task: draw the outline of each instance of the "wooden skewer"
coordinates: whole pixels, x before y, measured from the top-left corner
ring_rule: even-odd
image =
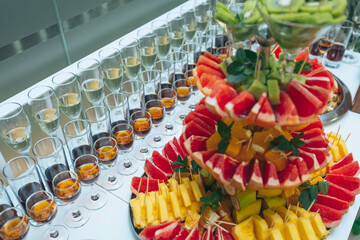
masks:
[[[142,178],[140,178],[140,182],[138,187],[137,192],[136,198],[138,198],[138,196],[140,192],[139,193],[142,181]]]
[[[258,65],[257,78],[257,84],[259,81],[260,75],[260,71],[262,62],[260,60],[260,63]]]
[[[299,204],[299,202],[297,202],[296,210],[295,214],[297,215]]]
[[[319,208],[312,218],[312,220],[315,218],[318,213],[319,213],[320,209]]]
[[[149,180],[149,176],[147,176],[147,185],[144,198],[144,206],[146,203],[145,199],[146,201],[146,197],[148,193]]]
[[[302,213],[298,219],[296,223],[296,226],[300,220],[306,212],[306,211]]]
[[[179,171],[179,182],[181,185],[181,176],[180,167],[178,171]]]
[[[316,201],[315,199],[314,199],[309,207],[306,211],[307,212],[309,212],[313,205]]]
[[[265,239],[268,239],[269,238],[271,233],[275,227],[277,223],[275,223],[270,230]]]
[[[340,135],[338,140],[337,144],[338,146],[342,137],[342,135]]]
[[[257,75],[257,70],[259,62],[259,58],[260,54],[257,54],[257,58],[255,67],[254,76],[255,78]]]
[[[228,233],[230,232],[221,226],[212,221],[211,220],[212,225],[213,223],[214,225],[222,230],[227,232]]]
[[[252,142],[252,139],[254,138],[251,137],[247,146],[247,151],[248,151]]]
[[[285,216],[285,222],[284,226],[286,224],[289,219],[289,216],[288,215],[290,210],[291,204],[289,204],[286,215]]]
[[[219,223],[226,224],[236,226],[237,224],[229,222],[221,221],[222,220],[217,220],[215,221]]]
[[[345,144],[346,143],[351,134],[351,132],[350,132],[345,140]]]
[[[308,60],[309,58],[309,54],[311,50],[312,46],[311,46],[305,59],[303,62],[301,67],[298,73],[297,74],[297,78],[299,76],[302,71],[303,68],[305,64]]]

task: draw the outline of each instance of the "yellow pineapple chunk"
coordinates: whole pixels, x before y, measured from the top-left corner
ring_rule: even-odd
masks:
[[[329,233],[326,228],[321,218],[320,214],[316,213],[310,213],[312,217],[311,218],[311,223],[315,233],[320,239],[325,239],[329,234]]]
[[[153,192],[149,192],[147,196],[148,197],[150,197],[152,201],[152,205],[153,211],[152,209],[154,220],[158,220],[158,214],[157,203],[157,199],[159,195],[159,192],[155,192],[155,191]]]
[[[153,214],[153,206],[151,197],[147,196],[146,195],[145,202],[146,212],[147,224],[149,224],[155,220]]]
[[[252,139],[252,146],[256,152],[263,154],[268,148],[269,143],[273,138],[272,134],[268,131],[263,131],[261,132],[255,132]]]
[[[236,240],[244,240],[242,239],[250,240],[254,240],[256,239],[254,231],[253,217],[249,217],[249,218],[238,224],[232,228],[232,234],[235,239]]]
[[[231,137],[231,139],[227,148],[225,154],[230,156],[234,158],[238,155],[241,149],[242,145],[242,141],[234,137]]]
[[[243,144],[239,153],[235,158],[236,159],[242,162],[248,162],[252,160],[255,154],[255,152],[253,148],[250,146],[249,148],[247,143]]]
[[[330,142],[333,143],[334,139],[335,141],[334,145],[335,144],[337,145],[341,158],[345,156],[348,152],[345,141],[343,137],[339,135],[337,137],[335,133],[331,132],[332,133],[328,133],[327,136]],[[340,137],[340,142],[339,140]]]
[[[161,223],[163,223],[167,221],[168,221],[169,218],[168,213],[167,205],[163,196],[161,194],[158,198],[159,214],[159,219]]]
[[[301,240],[298,230],[296,226],[296,221],[295,223],[288,221],[284,226],[284,233],[285,239],[290,240]]]
[[[337,161],[341,160],[341,156],[339,151],[338,146],[337,147],[334,143],[334,146],[333,144],[330,150],[331,152],[332,157],[333,155],[333,159],[335,162],[339,162]]]
[[[309,240],[318,239],[316,235],[312,226],[309,218],[303,218],[303,217],[298,221],[297,225],[299,234],[302,240]]]
[[[199,187],[198,183],[194,180],[189,184],[191,184],[192,192],[196,201],[199,202],[201,197],[202,197],[202,194]]]
[[[277,207],[277,212],[282,218],[284,222],[285,222],[287,218],[289,219],[288,222],[295,223],[297,222],[298,218],[296,214],[292,211],[287,209],[288,208],[283,207],[279,207],[278,209]]]
[[[218,144],[221,140],[221,137],[219,133],[217,132],[215,132],[206,142],[206,146],[208,151],[210,151],[217,150],[218,148]]]
[[[270,233],[269,238],[271,240],[283,240],[284,238],[282,234],[280,229],[275,227]]]
[[[160,183],[159,186],[159,190],[160,194],[164,197],[165,201],[167,201],[168,203],[169,199],[169,190],[168,186],[164,183]]]
[[[298,207],[293,205],[293,206],[290,207],[290,208],[298,217],[302,216],[302,218],[309,218],[311,216],[308,211],[307,212],[304,208]]]
[[[176,219],[180,219],[181,218],[181,214],[180,207],[177,195],[175,191],[171,191],[169,195],[170,195],[170,200],[172,208],[174,215],[174,216]]]
[[[201,215],[196,212],[189,210],[187,212],[186,220],[185,218],[184,228],[188,230],[189,233],[198,223],[201,217]]]
[[[235,121],[231,118],[230,117],[226,117],[221,120],[227,125],[229,125],[234,121],[234,125],[236,121]]]
[[[249,217],[254,215],[258,215],[260,213],[261,205],[261,199],[259,199],[254,202],[253,202],[242,209],[240,211],[236,210],[235,209],[236,219],[237,223],[239,223],[243,221],[245,219]]]
[[[283,236],[283,231],[282,233],[284,222],[281,217],[272,210],[271,209],[267,209],[263,211],[263,213],[264,217],[267,223],[269,228],[273,227],[274,224],[276,226],[273,228],[278,228],[281,232]]]
[[[254,226],[254,230],[256,238],[256,239],[261,240],[266,240],[267,234],[268,236],[268,230],[269,232],[268,226],[265,220],[258,215],[254,215],[256,216],[253,216]]]
[[[180,207],[180,209],[181,216],[180,220],[183,221],[186,219],[187,215],[187,213],[188,209],[185,207],[184,206]]]
[[[133,214],[133,218],[134,226],[137,228],[141,229],[146,227],[146,223],[147,222],[143,221],[142,215],[142,211],[141,207],[140,200],[139,198],[134,198],[129,201],[131,209],[132,209]]]
[[[235,137],[240,140],[246,140],[248,141],[251,137],[252,134],[250,130],[243,128],[244,126],[242,121],[239,121],[235,122],[231,129],[231,135]]]
[[[149,226],[155,226],[160,224],[160,221],[158,220],[153,221],[150,225],[149,223]]]
[[[273,150],[269,150],[271,151],[267,151],[264,156],[266,161],[271,162],[275,165],[277,171],[281,171],[284,170],[287,165],[287,157],[285,153],[281,151]]]
[[[191,201],[189,195],[185,184],[183,183],[179,185],[179,188],[183,202],[185,207],[189,207],[191,205]]]
[[[292,188],[288,189],[284,189],[282,192],[282,197],[284,198],[288,198],[295,194],[295,188]]]
[[[199,202],[192,202],[189,208],[187,208],[195,212],[200,212],[200,206],[203,205]]]
[[[171,222],[175,220],[174,214],[170,211],[168,213],[168,220],[165,222]]]
[[[196,181],[200,189],[202,195],[206,194],[205,193],[205,190],[203,182],[200,175],[198,174],[193,174],[192,177],[192,179]]]
[[[273,197],[281,195],[282,191],[281,189],[277,189],[273,190],[263,189],[265,190],[260,190],[257,192],[257,196],[258,198],[267,197]]]
[[[145,199],[145,194],[143,193],[139,193],[137,197],[140,201],[141,211],[141,216],[142,220],[141,221],[145,223],[147,222],[146,219],[146,214]]]
[[[181,183],[184,184],[185,184],[190,200],[190,201],[194,201],[195,199],[194,194],[193,196],[193,191],[191,186],[190,179],[187,177],[185,178],[180,179],[182,180]]]

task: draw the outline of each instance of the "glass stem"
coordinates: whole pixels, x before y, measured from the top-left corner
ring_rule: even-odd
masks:
[[[55,227],[54,227],[52,222],[50,222],[49,225],[49,234],[50,238],[51,238],[55,239],[59,237],[59,233]]]
[[[97,201],[99,198],[99,194],[96,193],[94,186],[96,184],[92,183],[94,184],[91,184],[90,195],[91,200],[93,201]]]
[[[148,152],[148,148],[146,146],[145,142],[145,138],[143,138],[141,139],[141,143],[140,152],[143,153],[147,153]]]

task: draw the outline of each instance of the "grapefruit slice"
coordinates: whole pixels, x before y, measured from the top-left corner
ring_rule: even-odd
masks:
[[[326,177],[326,181],[330,182],[331,184],[333,183],[343,188],[348,190],[354,194],[356,195],[360,193],[360,179],[356,177],[349,176],[345,176],[332,174],[327,174]]]
[[[321,128],[319,129],[324,130],[323,124],[322,123],[319,117],[317,117],[313,122],[301,125],[293,130],[296,131],[300,131],[301,129],[301,132],[305,132],[311,129],[316,128]]]
[[[285,188],[290,188],[298,186],[301,182],[300,183],[299,173],[297,168],[296,165],[289,163],[291,164],[287,164],[286,168],[283,171],[279,172],[278,177],[279,177],[280,185]]]
[[[177,151],[174,145],[170,140],[164,147],[162,151],[163,155],[168,158],[171,162],[171,163],[177,161],[178,155],[180,155]],[[179,167],[177,166],[172,166],[172,168]]]
[[[355,194],[354,194],[346,189],[343,188],[333,183],[330,183],[330,186],[328,190],[328,196],[331,196],[339,199],[349,203],[349,205],[352,205],[354,202],[355,198]]]
[[[202,55],[200,55],[199,59],[198,57],[197,67],[201,65],[204,65],[209,67],[215,70],[222,72],[222,71],[218,63]]]
[[[213,173],[218,176],[219,179],[221,183],[222,183],[225,185],[229,185],[237,167],[239,164],[239,162],[232,158],[227,156],[221,161],[219,160],[214,169]]]
[[[301,138],[302,140],[306,139],[306,140],[314,138],[318,136],[325,136],[325,135],[324,131],[319,128],[314,128],[304,132],[304,134]],[[295,137],[302,132],[294,132],[290,134],[294,137]]]
[[[323,148],[330,149],[330,145],[331,146],[328,140],[325,136],[321,135],[323,136],[318,136],[307,140],[305,139],[299,138],[305,142],[305,144],[304,146],[308,147],[319,148]]]
[[[326,228],[332,228],[336,227],[340,224],[341,220],[342,219],[336,220],[330,220],[324,217],[322,217],[322,220]]]
[[[165,182],[162,180],[146,178],[134,177],[132,178],[131,187],[131,191],[136,195],[139,193],[145,193],[147,189],[148,192],[159,191],[159,183]],[[148,182],[150,183],[147,183]]]
[[[212,135],[209,131],[205,129],[200,125],[194,121],[191,121],[191,122],[184,126],[183,133],[183,135],[184,139],[188,139],[190,137],[194,135],[197,136],[209,137]]]
[[[297,166],[299,176],[301,180],[301,182],[304,182],[310,179],[311,176],[310,175],[305,161],[300,157],[290,156],[289,159],[291,162],[293,164]]]
[[[319,170],[320,166],[316,158],[316,155],[312,153],[306,152],[300,149],[299,148],[300,154],[299,152],[299,157],[301,157],[306,163],[307,167],[309,171],[309,173],[311,173],[315,171]]]
[[[304,84],[303,84],[298,81],[294,79],[295,80],[292,80],[288,86],[286,91],[292,101],[295,105],[301,122],[310,121],[308,120],[313,119],[323,105],[323,103],[315,96],[308,90],[304,87]]]
[[[153,179],[157,179],[162,180],[166,182],[167,182],[168,178],[166,173],[164,172],[159,168],[151,161],[147,159],[145,162],[144,167],[144,169],[147,175],[148,176]]]
[[[331,85],[329,77],[318,77],[315,76],[311,77],[306,77],[306,81],[305,83],[310,86],[317,86],[328,90],[329,92],[331,89]]]
[[[185,240],[188,235],[189,235],[188,231],[184,228],[185,229],[182,229],[179,233],[173,240]]]
[[[280,183],[278,177],[275,165],[271,162],[265,162],[265,165],[263,173],[263,183],[265,188],[268,189],[277,189],[280,187]]]
[[[311,153],[315,154],[317,161],[320,164],[319,169],[321,169],[327,165],[328,163],[332,158],[332,157],[329,158],[330,155],[327,149],[328,148],[320,148],[302,147],[297,147],[300,149],[309,153]]]
[[[172,176],[173,174],[172,168],[171,168],[169,160],[161,155],[158,151],[154,150],[152,154],[152,156],[150,160],[151,161],[161,170],[168,176]]]
[[[215,124],[214,126],[211,126],[199,118],[195,118],[191,121],[193,121],[197,123],[205,129],[212,134],[214,134],[216,130],[215,128]]]
[[[354,159],[353,160],[353,155],[352,153],[348,153],[348,154],[344,156],[341,160],[334,164],[330,167],[330,172],[331,174],[333,169],[334,170],[342,167],[351,163]]]
[[[181,156],[183,159],[186,156],[187,152],[186,150],[185,150],[181,147],[179,142],[177,138],[175,136],[172,141],[173,145],[174,145],[176,150]]]
[[[328,90],[318,86],[309,86],[305,84],[303,86],[310,92],[319,99],[322,103],[322,107],[318,110],[317,114],[322,114],[326,109],[328,101],[330,100],[332,96],[332,92]]]
[[[247,178],[247,174],[249,170],[249,162],[241,162],[236,169],[233,177],[231,182],[233,186],[242,191],[244,191],[246,190]]]
[[[205,151],[206,149],[206,142],[208,138],[206,137],[194,136],[192,136],[184,142],[184,145],[186,149],[189,153],[192,153],[200,151]]]
[[[175,221],[172,222],[164,223],[158,225],[150,226],[149,226],[142,230],[140,234],[139,233],[139,238],[142,240],[153,240],[155,235],[156,231],[166,227],[169,225],[174,223]]]
[[[213,240],[234,240],[234,238],[231,233],[230,231],[226,231],[221,229],[222,228],[216,228],[215,233],[215,239]]]
[[[205,50],[204,56],[213,61],[219,64],[222,62],[224,61],[218,57],[211,54],[210,52],[206,51]]]
[[[207,161],[206,162],[206,166],[210,169],[214,169],[217,164],[219,160],[224,158],[224,155],[222,154],[217,153],[215,154]]]
[[[317,72],[312,74],[313,77],[319,77],[324,76],[329,78],[330,82],[331,89],[334,93],[338,93],[338,85],[337,80],[336,82],[331,72],[327,70],[322,70],[324,71]]]
[[[295,106],[291,99],[286,92],[282,91],[280,93],[280,104],[276,105],[274,109],[277,122],[281,125],[296,125],[300,123],[298,114]]]
[[[257,103],[252,107],[246,119],[246,122],[250,124],[254,124],[257,116],[262,106],[267,98],[267,95],[265,91],[261,96]]]
[[[342,212],[326,206],[316,203],[315,202],[310,210],[311,212],[315,212],[319,211],[320,216],[323,218],[325,218],[331,221],[338,221],[342,219],[343,213]],[[324,223],[327,228],[329,226],[326,226],[326,223]]]
[[[254,162],[251,173],[248,183],[247,187],[251,189],[257,190],[258,189],[262,189],[263,187],[263,181],[261,172],[259,164],[259,161],[256,159]]]
[[[202,237],[202,240],[213,240],[213,229],[211,227],[210,225],[204,233]]]
[[[342,212],[345,213],[348,211],[349,207],[349,203],[346,202],[337,198],[326,195],[319,193],[317,198],[316,203],[329,207]]]
[[[191,111],[184,119],[184,122],[187,123],[195,119],[199,119],[203,121],[210,126],[214,128],[215,128],[216,124],[216,121],[212,119],[211,118],[199,113],[195,111]]]
[[[196,70],[197,75],[200,79],[201,77],[204,73],[208,73],[208,74],[217,76],[223,79],[226,77],[222,71],[219,71],[205,65],[200,65],[195,68]]]
[[[186,153],[187,152],[184,145],[184,141],[185,141],[183,137],[183,135],[180,135],[179,139],[178,140],[179,144],[182,149],[182,151]]]
[[[226,84],[225,80],[224,79],[219,77],[220,76],[213,75],[206,73],[204,73],[201,77],[197,79],[197,83],[196,81],[198,87],[203,94],[207,96],[211,94],[212,91],[214,86],[215,86],[215,81],[216,83],[217,81],[216,86],[222,84],[220,83]]]
[[[222,119],[222,117],[217,114],[214,113],[209,110],[206,106],[207,105],[198,105],[200,106],[196,107],[195,112],[199,113],[217,121]],[[203,101],[206,101],[206,97],[205,100]]]
[[[172,239],[180,232],[181,228],[181,224],[179,220],[172,223],[167,226],[156,231],[154,236],[154,240],[167,240]]]
[[[249,92],[245,90],[238,95],[225,105],[226,112],[234,119],[237,120],[241,120],[243,115],[247,114],[255,103],[256,101],[254,96]]]
[[[359,163],[356,161],[353,162],[337,169],[331,171],[331,174],[343,175],[348,176],[354,176],[354,177],[358,176],[360,172]]]
[[[276,125],[275,118],[275,116],[271,105],[268,99],[269,98],[265,98],[264,102],[262,105],[261,109],[260,109],[258,114],[254,123],[259,126],[266,127],[270,128]]]
[[[191,231],[185,240],[200,240],[201,236],[200,238],[200,235],[198,227],[198,223]]]
[[[199,163],[199,162],[203,164],[204,166],[205,164],[217,151],[213,150],[215,151],[200,151],[193,153],[192,157]]]
[[[206,106],[213,112],[215,112],[219,114],[219,115],[223,117],[227,117],[228,115],[225,111],[225,105],[238,95],[235,89],[227,85],[223,84],[224,85],[220,85],[215,89],[214,89],[210,95],[206,98],[205,103],[206,101]]]

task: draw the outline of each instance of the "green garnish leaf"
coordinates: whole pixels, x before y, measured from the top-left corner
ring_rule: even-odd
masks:
[[[303,183],[298,187],[306,188],[310,186],[310,182],[308,181],[307,181]]]
[[[222,138],[218,144],[219,153],[223,154],[225,153],[230,141],[231,137],[231,127],[233,126],[234,122],[234,120],[228,127],[222,120],[218,120],[217,122],[218,128],[218,132],[221,137]]]
[[[212,196],[208,197],[204,196],[200,198],[200,202],[201,200],[204,204],[200,207],[202,215],[204,213],[205,209],[209,206],[215,211],[218,209],[219,205],[220,202],[222,201],[221,190],[222,189],[218,188],[210,195]]]
[[[235,84],[240,83],[245,81],[249,76],[245,75],[246,74],[234,75],[231,74],[227,76],[226,80],[230,83]]]
[[[227,77],[227,81],[233,84],[237,84],[242,82],[246,80],[249,76],[254,74],[257,58],[257,53],[247,49],[239,48],[236,53],[236,55],[232,58],[233,62],[227,67],[227,71],[229,74]]]
[[[354,222],[352,229],[352,233],[355,235],[359,235],[360,233],[360,217],[358,217]]]
[[[306,210],[310,207],[311,203],[310,196],[310,189],[308,188],[306,189],[305,189],[301,192],[299,197],[298,200]]]
[[[300,60],[300,61],[295,62],[294,73],[297,74],[298,74],[301,69],[302,66],[304,62],[304,60]],[[303,69],[301,70],[304,71],[311,71],[312,69],[312,64],[311,64],[308,62],[307,61],[304,65]]]
[[[323,195],[327,195],[328,194],[328,190],[330,186],[330,183],[328,182],[323,181],[319,181],[318,183],[317,181],[317,185],[319,190]]]
[[[310,194],[311,200],[310,198],[312,204],[313,201],[316,201],[318,196],[318,189],[317,185],[311,185],[309,189],[310,189]]]
[[[303,133],[301,133],[289,141],[287,140],[285,136],[282,135],[276,138],[269,142],[269,148],[275,148],[275,146],[278,150],[287,151],[292,151],[295,157],[299,155],[299,153],[298,147],[301,146],[300,147],[304,146],[305,142],[299,139],[305,134]]]
[[[177,161],[172,162],[171,165],[178,165],[186,167],[188,167],[187,156],[187,154],[184,158],[180,157],[182,156],[178,154],[177,157]]]
[[[191,171],[186,168],[174,168],[173,172],[176,173],[180,173],[178,172],[183,173],[191,173],[189,172]]]
[[[192,160],[191,163],[191,167],[193,172],[200,172],[202,168],[201,169],[200,164],[199,166],[195,160]]]

